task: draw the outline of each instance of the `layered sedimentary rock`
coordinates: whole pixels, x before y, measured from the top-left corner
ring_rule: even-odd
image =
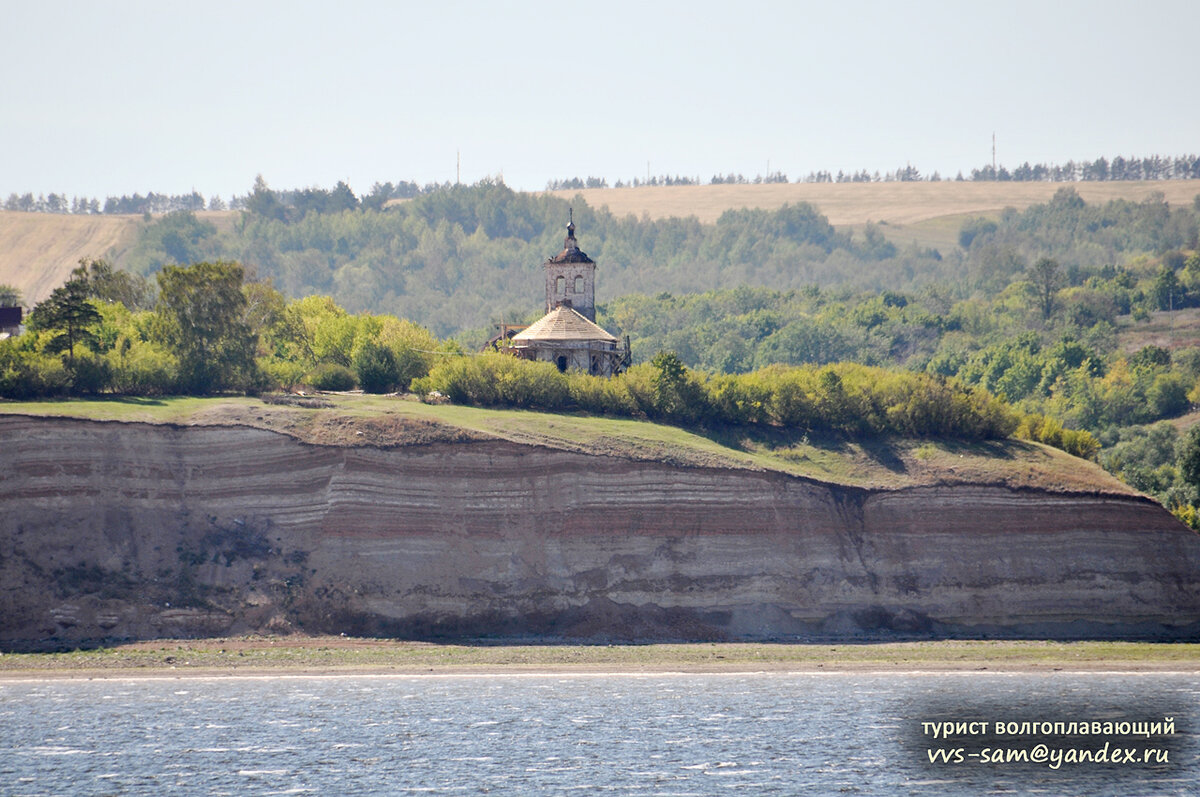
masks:
[[[896,636],[1196,637],[1200,618],[1200,538],[1146,498],[1102,491],[1066,493],[980,484],[869,491],[770,472],[691,467],[582,454],[493,440],[384,447],[311,445],[283,434],[245,427],[188,427],[0,416],[0,645],[12,647],[108,638],[176,637],[288,630],[425,637],[487,635],[659,639],[815,639]]]

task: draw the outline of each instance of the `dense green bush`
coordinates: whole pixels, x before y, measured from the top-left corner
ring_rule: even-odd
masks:
[[[568,376],[560,372],[552,363],[527,361],[494,352],[476,356],[447,357],[426,376],[412,382],[412,390],[420,395],[438,391],[456,403],[484,406],[508,406],[549,410],[560,410],[570,407],[571,392],[568,386]]]
[[[111,377],[111,389],[119,394],[140,396],[169,394],[175,391],[178,375],[178,365],[176,359],[162,348],[148,342],[127,340],[126,345],[116,347],[107,354]]]
[[[386,393],[395,390],[400,378],[400,373],[396,358],[391,349],[379,343],[368,342],[359,348],[354,357],[354,369],[358,383],[365,393]]]
[[[61,358],[23,349],[19,340],[0,340],[0,396],[12,399],[26,399],[66,395],[70,389],[71,377]]]
[[[112,370],[110,364],[104,357],[93,354],[80,353],[75,359],[71,373],[71,392],[77,395],[94,395],[108,388],[112,380]]]
[[[1100,443],[1089,431],[1065,429],[1057,419],[1036,414],[1031,414],[1022,418],[1015,431],[1017,437],[1052,446],[1084,459],[1095,459],[1100,449]]]
[[[347,367],[336,363],[322,363],[306,377],[306,381],[313,387],[319,390],[338,391],[353,390],[356,386],[355,374]]]
[[[562,374],[551,363],[531,362],[498,354],[453,358],[434,367],[428,377],[414,381],[413,390],[424,395],[436,390],[456,403],[558,410],[576,409],[619,416],[651,418],[681,425],[726,426],[760,425],[806,431],[830,431],[848,434],[885,434],[983,439],[1008,437],[1017,427],[1017,414],[985,391],[966,387],[937,376],[848,364],[820,368],[775,366],[751,373],[712,378],[686,368],[673,354],[665,353],[616,377],[606,380],[575,373]]]

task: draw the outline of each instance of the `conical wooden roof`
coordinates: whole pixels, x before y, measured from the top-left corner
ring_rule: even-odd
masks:
[[[568,306],[560,305],[512,338],[513,342],[557,341],[603,341],[617,343],[616,338]]]

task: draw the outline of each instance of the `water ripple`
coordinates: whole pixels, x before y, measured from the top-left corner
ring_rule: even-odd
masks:
[[[65,681],[0,683],[0,789],[5,795],[78,794],[419,794],[498,793],[532,795],[599,793],[701,797],[730,793],[762,795],[1039,793],[1111,796],[1134,794],[1193,794],[1199,766],[1194,751],[1173,767],[1150,770],[1005,771],[985,767],[956,771],[931,768],[912,753],[912,731],[928,713],[957,705],[982,705],[1006,712],[1017,706],[1094,705],[1093,718],[1121,715],[1104,697],[1123,694],[1131,704],[1167,711],[1185,729],[1200,716],[1200,675],[1029,675],[939,679],[907,675],[711,674],[705,675],[557,676],[208,678],[111,682]]]

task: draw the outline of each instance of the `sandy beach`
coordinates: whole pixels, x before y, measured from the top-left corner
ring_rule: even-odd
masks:
[[[1193,672],[1200,673],[1200,643],[996,641],[938,641],[844,644],[755,643],[603,644],[528,644],[500,643],[452,644],[338,637],[254,637],[196,640],[153,640],[101,648],[52,653],[0,653],[0,679],[265,676],[306,675],[533,674],[807,672]]]

